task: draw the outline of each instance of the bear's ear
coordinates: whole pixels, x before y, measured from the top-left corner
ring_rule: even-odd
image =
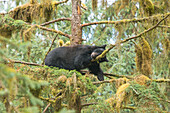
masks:
[[[100,48],[104,48],[104,50],[107,45],[103,45],[101,46],[100,47]]]

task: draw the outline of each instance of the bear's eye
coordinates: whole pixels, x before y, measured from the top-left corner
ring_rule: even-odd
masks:
[[[101,53],[105,50],[101,48],[99,48],[95,50],[92,52]]]

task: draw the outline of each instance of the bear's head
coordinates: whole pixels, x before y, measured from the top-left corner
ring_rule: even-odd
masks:
[[[91,54],[91,58],[94,59],[101,54],[102,54],[102,53],[105,49],[106,45],[102,45],[104,46],[96,46],[96,47]],[[103,58],[99,59],[99,62],[108,62],[107,58],[106,57],[105,55]]]

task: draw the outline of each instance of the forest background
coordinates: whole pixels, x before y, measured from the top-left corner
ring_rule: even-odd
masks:
[[[108,112],[152,112],[156,113],[163,112],[170,112],[169,104],[170,102],[170,85],[169,72],[170,65],[169,61],[170,51],[169,53],[170,45],[170,8],[168,0],[81,0],[18,0],[1,0],[0,3],[0,88],[0,112],[6,113],[23,113],[32,112],[36,113],[41,112],[45,113],[62,112],[74,112],[78,113],[83,112],[95,112],[99,113]],[[96,58],[96,61],[106,55],[109,61],[101,64],[105,77],[105,81],[98,81],[95,76],[86,70],[82,71],[84,75],[74,70],[70,71],[62,69],[50,68],[44,65],[44,60],[49,51],[60,46],[68,46],[68,44],[74,45],[78,44],[93,45],[107,45],[106,50],[101,55]]]

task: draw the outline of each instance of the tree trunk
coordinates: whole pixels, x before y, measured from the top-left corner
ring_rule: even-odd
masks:
[[[81,4],[81,0],[72,0],[72,15],[71,28],[72,36],[70,42],[71,40],[71,45],[81,44],[82,42],[82,34],[81,19],[81,6],[80,8]]]

